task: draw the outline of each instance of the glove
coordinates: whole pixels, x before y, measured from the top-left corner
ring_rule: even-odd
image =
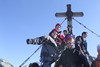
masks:
[[[33,44],[34,42],[34,40],[32,39],[27,39],[26,42],[28,44]]]

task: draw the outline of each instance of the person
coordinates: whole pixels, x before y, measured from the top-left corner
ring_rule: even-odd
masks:
[[[73,37],[74,36],[67,31],[69,30],[63,30],[64,38],[64,39],[68,39],[66,38],[71,36]]]
[[[81,36],[77,36],[76,38],[75,45],[76,49],[80,50],[79,47],[79,43],[82,50],[84,53],[89,55],[89,52],[87,50],[87,41],[86,40],[87,36],[87,32],[82,32],[82,35]]]
[[[29,67],[40,67],[38,63],[34,62],[35,63],[31,63],[30,62]]]
[[[33,39],[28,39],[26,40],[27,44],[36,44],[41,45],[42,44],[41,54],[40,58],[41,56],[41,63],[43,67],[51,67],[51,64],[57,60],[59,56],[59,49],[58,49],[56,41],[55,41],[57,37],[58,31],[57,29],[53,29],[49,34],[50,35],[38,37]]]
[[[58,23],[56,24],[54,30],[55,28],[58,32],[57,36],[63,43],[64,37],[61,33],[61,29],[60,31],[61,27],[61,25],[62,24]]]
[[[68,35],[69,34],[67,30],[63,30],[63,34],[66,39],[67,34]]]
[[[64,37],[61,33],[61,25],[62,24],[58,23],[56,24],[54,29],[57,29],[58,32],[56,40],[55,40],[58,46],[59,51],[61,54],[64,49],[65,43],[64,41]]]
[[[87,32],[82,32],[82,35],[81,36],[77,36],[75,40],[75,47],[80,53],[80,61],[84,66],[85,67],[90,67],[90,65],[89,52],[87,50],[87,41],[86,43]]]
[[[56,24],[54,29],[56,29],[58,31],[57,36],[56,43],[59,45],[61,45],[61,41],[62,43],[64,39],[64,37],[61,33],[60,28],[61,30],[61,25],[62,24],[58,23]]]
[[[98,54],[96,59],[92,62],[91,67],[100,67],[100,44],[98,44],[97,49]]]
[[[83,52],[87,52],[88,54],[87,47],[87,41],[86,43],[87,32],[83,32],[82,35],[83,46],[84,46],[83,50],[87,50]]]
[[[79,63],[79,51],[78,51],[75,49],[74,38],[71,36],[67,38],[66,41],[66,45],[67,47],[66,48],[61,55],[61,56],[57,62],[56,62],[54,67],[81,67]]]
[[[61,30],[61,24],[59,23],[58,22],[55,26],[55,30],[56,28],[58,32],[61,33],[60,28]]]
[[[82,35],[81,36],[77,36],[76,39],[76,43],[75,41],[76,45],[75,45],[77,49],[78,47],[77,46],[79,45],[77,45],[79,41],[80,43],[81,49],[86,53],[88,53],[87,48],[87,43],[86,39],[87,35],[87,32],[82,32]]]

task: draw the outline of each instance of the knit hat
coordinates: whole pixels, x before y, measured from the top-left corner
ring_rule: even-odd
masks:
[[[52,32],[56,31],[58,34],[58,30],[57,29],[53,29]]]
[[[62,24],[58,23],[54,26],[62,26],[60,25]]]
[[[49,34],[50,36],[52,32],[53,33],[55,30],[58,34],[58,30],[57,29],[53,29]]]
[[[66,42],[71,41],[69,42],[74,42],[74,38],[72,36],[68,36],[65,40]]]
[[[67,47],[72,49],[75,48],[74,39],[72,36],[70,36],[65,39],[65,40]],[[71,46],[71,47],[70,48],[70,46]]]

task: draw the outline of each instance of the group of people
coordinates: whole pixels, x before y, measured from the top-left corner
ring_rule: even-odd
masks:
[[[51,31],[48,35],[44,36],[41,36],[33,39],[32,37],[32,39],[28,39],[26,40],[27,44],[31,44],[36,45],[34,44],[42,45],[41,54],[41,61],[40,59],[41,63],[41,67],[51,67],[51,64],[55,62],[55,67],[95,67],[99,67],[95,65],[97,65],[97,63],[98,62],[94,61],[90,63],[89,57],[90,55],[88,51],[87,50],[87,41],[86,43],[87,32],[82,32],[82,35],[80,36],[74,37],[72,33],[71,33],[67,30],[63,30],[63,35],[60,33],[62,33],[60,29],[61,29],[61,24],[58,23],[54,26],[56,27],[52,30]],[[98,48],[98,57],[100,60],[100,45]],[[99,62],[98,66],[100,64]]]

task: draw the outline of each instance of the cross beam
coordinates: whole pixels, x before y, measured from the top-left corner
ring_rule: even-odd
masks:
[[[72,12],[71,9],[71,4],[68,4],[67,7],[67,11],[66,12],[58,13],[55,14],[56,17],[67,17],[67,26],[69,33],[73,34],[72,33],[72,17],[82,17],[83,16],[83,12]]]

